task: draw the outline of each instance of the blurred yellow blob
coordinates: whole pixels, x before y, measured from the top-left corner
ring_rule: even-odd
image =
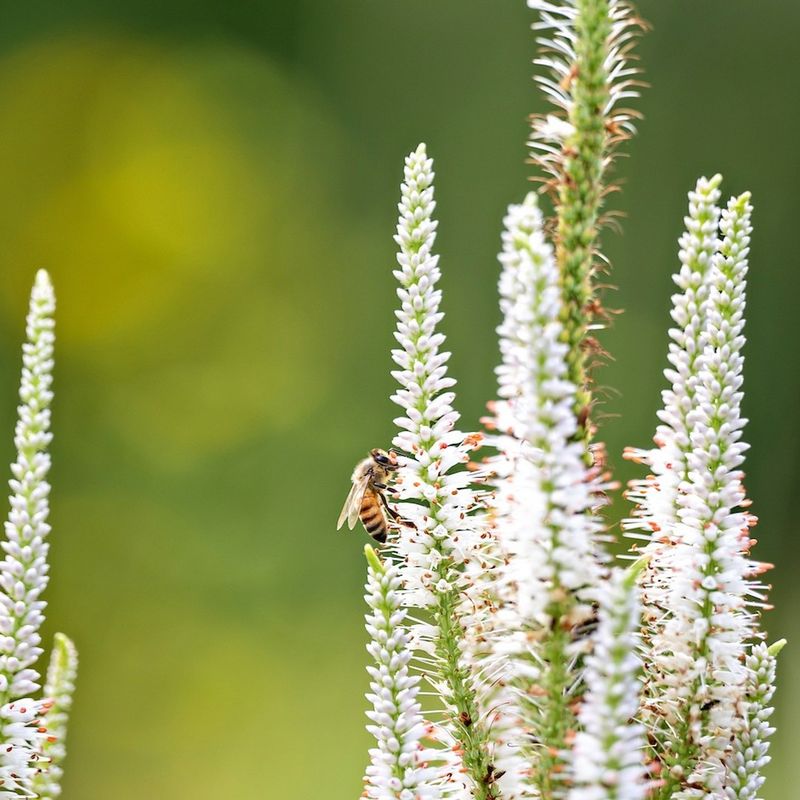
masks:
[[[58,295],[59,354],[83,361],[97,395],[97,406],[130,445],[163,467],[183,468],[200,456],[229,448],[262,429],[291,426],[324,398],[330,366],[324,326],[306,324],[330,296],[318,266],[327,259],[341,227],[311,212],[325,197],[338,136],[301,87],[292,84],[263,55],[218,44],[160,47],[131,40],[78,38],[29,46],[0,61],[0,129],[12,135],[0,153],[0,237],[11,276],[0,284],[0,303],[6,316],[15,317],[35,267],[51,270]],[[309,131],[327,152],[308,158]]]

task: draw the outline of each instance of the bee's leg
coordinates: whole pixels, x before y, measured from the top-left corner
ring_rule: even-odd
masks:
[[[400,518],[399,514],[395,510],[390,507],[386,498],[381,493],[380,498],[386,512],[391,517],[393,521],[397,522]]]
[[[416,526],[411,522],[401,517],[395,510],[390,507],[386,498],[382,493],[378,493],[385,510],[394,522],[409,527],[416,528]]]
[[[374,488],[383,491],[388,492],[392,494],[397,494],[398,490],[385,484],[381,483],[373,483]]]

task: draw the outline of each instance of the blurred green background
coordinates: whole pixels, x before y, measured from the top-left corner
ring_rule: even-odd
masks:
[[[355,460],[392,437],[389,362],[394,301],[392,233],[403,155],[424,139],[436,160],[446,329],[466,427],[473,427],[493,389],[496,260],[503,209],[527,191],[526,114],[545,107],[533,87],[531,14],[520,0],[317,0],[49,2],[4,3],[0,31],[0,428],[9,462],[24,304],[36,267],[50,269],[58,295],[51,604],[47,628],[75,636],[82,658],[64,791],[65,800],[168,798],[355,798],[365,760],[361,534],[333,530]],[[797,356],[799,63],[795,58],[800,4],[739,0],[642,0],[639,10],[655,26],[638,48],[651,87],[637,105],[646,115],[616,172],[625,190],[611,204],[627,214],[622,237],[608,231],[604,241],[614,266],[609,304],[626,310],[603,340],[615,359],[599,376],[609,387],[602,433],[622,480],[638,473],[618,457],[623,445],[650,442],[665,362],[667,311],[686,192],[700,173],[723,172],[728,194],[752,188],[756,205],[746,367],[750,491],[761,518],[759,558],[777,563],[769,634],[791,639],[782,656],[778,715],[766,800],[797,797],[789,777],[800,728],[800,623],[793,612],[800,598],[800,550],[789,499],[796,494],[800,382]]]

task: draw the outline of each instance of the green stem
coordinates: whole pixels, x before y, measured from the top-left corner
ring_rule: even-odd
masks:
[[[563,339],[569,347],[567,358],[569,379],[576,385],[575,412],[581,424],[577,436],[588,444],[591,438],[591,426],[588,421],[592,400],[587,364],[590,347],[587,338],[588,327],[593,318],[594,298],[594,256],[598,231],[598,219],[602,196],[603,161],[606,153],[608,137],[604,112],[609,99],[608,79],[605,62],[611,30],[607,0],[577,0],[578,12],[576,20],[576,61],[572,89],[573,100],[568,118],[574,130],[563,148],[563,175],[558,187],[556,253],[561,275],[563,303],[562,309]]]
[[[536,766],[535,783],[543,800],[549,800],[563,795],[565,762],[564,755],[568,748],[567,742],[569,731],[574,730],[575,720],[569,701],[569,687],[575,675],[568,668],[569,658],[567,651],[570,640],[569,632],[562,623],[565,611],[563,604],[557,604],[549,612],[553,621],[553,627],[543,644],[541,655],[545,665],[543,685],[544,695],[541,735],[540,757]]]
[[[446,681],[451,693],[451,700],[456,712],[454,723],[455,735],[463,752],[462,756],[464,764],[473,782],[473,793],[476,800],[498,800],[500,796],[498,788],[492,780],[491,762],[487,745],[488,733],[480,718],[474,689],[468,670],[462,665],[461,652],[459,644],[465,633],[458,621],[457,607],[459,602],[458,591],[452,590],[439,595],[434,615],[438,630],[435,646],[435,652],[440,664],[441,677]],[[439,572],[443,575],[447,570],[446,559],[443,559]]]

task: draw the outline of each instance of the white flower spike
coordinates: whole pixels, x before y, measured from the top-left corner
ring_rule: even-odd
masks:
[[[673,665],[668,643],[657,644],[667,620],[665,597],[682,565],[675,562],[680,531],[677,524],[680,505],[679,486],[688,479],[687,459],[690,448],[690,429],[687,419],[693,404],[699,378],[697,362],[708,341],[707,324],[712,262],[719,245],[718,232],[721,175],[701,179],[689,196],[689,212],[685,220],[686,229],[679,241],[680,270],[673,279],[681,291],[673,296],[672,318],[676,326],[669,331],[670,340],[668,358],[672,367],[664,372],[671,386],[662,392],[663,408],[658,414],[661,421],[655,435],[656,447],[649,450],[626,449],[625,457],[649,465],[652,474],[644,480],[631,482],[627,496],[636,503],[635,516],[622,523],[629,537],[645,543],[640,551],[648,557],[648,565],[643,574],[644,642],[649,654],[645,662],[645,709],[661,708],[656,714],[644,716],[646,723],[655,728],[669,726],[673,711],[681,707],[682,678],[670,678]],[[673,688],[666,688],[666,682],[673,682]]]
[[[776,658],[787,641],[780,640],[768,648],[763,642],[755,645],[747,658],[746,665],[749,672],[746,697],[747,709],[744,729],[735,742],[733,752],[727,760],[725,781],[722,796],[727,800],[758,800],[758,793],[765,779],[761,772],[770,760],[768,739],[774,732],[768,721],[774,710],[770,705],[775,691]]]
[[[500,287],[502,322],[499,329],[502,365],[497,369],[500,400],[493,405],[496,434],[489,440],[499,452],[489,463],[495,476],[494,531],[502,558],[497,596],[500,608],[493,642],[497,657],[508,657],[512,685],[516,686],[521,723],[536,742],[532,780],[544,796],[563,792],[566,781],[567,738],[574,725],[571,712],[581,680],[577,656],[581,647],[572,633],[591,620],[596,592],[604,571],[600,535],[603,527],[593,513],[602,487],[584,461],[584,444],[574,438],[578,425],[574,410],[575,387],[567,378],[566,346],[561,340],[559,276],[552,250],[543,235],[543,220],[532,192],[521,205],[511,206],[505,220]]]
[[[0,566],[0,694],[3,702],[28,695],[39,688],[39,673],[32,667],[41,653],[39,629],[44,619],[45,602],[40,597],[48,582],[47,545],[50,486],[46,480],[51,464],[48,449],[52,436],[49,430],[53,356],[55,298],[50,280],[45,270],[39,270],[33,287],[27,321],[27,341],[23,346],[23,364],[15,442],[18,455],[12,467],[10,516],[5,526],[6,539],[3,545],[6,555]]]
[[[43,694],[52,705],[46,717],[49,736],[43,747],[43,755],[48,761],[47,768],[34,780],[34,788],[39,797],[45,800],[61,796],[61,779],[63,775],[63,762],[66,755],[66,737],[68,720],[74,694],[78,663],[78,655],[74,643],[62,633],[56,633]]]
[[[641,611],[636,584],[638,564],[626,573],[617,568],[601,589],[599,600],[599,620],[591,654],[586,659],[586,695],[578,717],[582,728],[575,736],[573,761],[573,786],[568,796],[570,800],[644,800],[649,790],[644,763],[646,742],[644,726],[630,723],[638,712],[640,690],[639,675],[641,664],[637,651]]]
[[[667,393],[655,451],[634,454],[653,467],[654,475],[636,489],[640,515],[628,527],[650,527],[650,539],[644,550],[651,560],[642,586],[648,610],[645,637],[650,648],[646,692],[656,736],[665,751],[659,754],[668,771],[663,796],[678,791],[719,790],[724,780],[724,763],[743,726],[741,711],[747,684],[746,646],[756,636],[756,619],[751,607],[763,605],[765,587],[753,579],[768,567],[750,559],[750,527],[756,520],[747,512],[741,467],[746,447],[740,436],[746,420],[741,416],[745,276],[751,228],[749,194],[731,199],[721,217],[721,239],[717,239],[717,212],[713,204],[720,179],[715,178],[706,195],[712,202],[693,202],[681,250],[684,266],[676,280],[685,290],[675,298],[674,317],[682,329],[674,331],[670,358],[676,370],[666,372],[674,385]]]
[[[48,701],[31,699],[29,695],[39,688],[39,674],[33,666],[41,653],[39,628],[44,620],[42,593],[48,582],[47,545],[50,488],[46,478],[51,464],[47,448],[51,440],[49,429],[53,357],[55,299],[49,276],[40,269],[32,290],[26,330],[27,340],[23,345],[23,363],[15,441],[18,456],[12,467],[10,511],[2,544],[6,556],[0,564],[0,735],[0,798],[34,797],[33,781],[48,762],[41,754],[55,737],[47,730],[43,717],[53,704]]]
[[[404,411],[395,421],[400,429],[392,444],[409,455],[399,457],[400,468],[396,482],[398,510],[408,524],[402,525],[394,545],[401,560],[406,605],[431,613],[431,621],[412,625],[412,647],[420,653],[419,666],[444,702],[446,718],[439,735],[456,756],[453,774],[462,775],[467,788],[480,800],[497,797],[492,783],[486,780],[491,762],[484,725],[479,716],[474,668],[463,640],[463,629],[473,604],[466,598],[470,583],[465,568],[481,546],[476,494],[472,487],[476,476],[467,469],[471,450],[477,446],[480,437],[455,430],[458,414],[452,407],[454,380],[446,375],[449,353],[440,351],[446,337],[436,329],[441,320],[438,257],[431,252],[435,237],[432,160],[428,158],[423,144],[406,158],[397,230],[398,268],[394,273],[399,283],[396,338],[401,348],[391,351],[398,368],[392,374],[401,386],[392,398]]]
[[[401,580],[396,565],[381,563],[371,546],[367,545],[368,573],[365,599],[371,610],[366,617],[366,626],[370,639],[367,649],[374,662],[368,669],[371,678],[369,699],[373,708],[366,713],[371,722],[367,727],[376,740],[376,747],[370,750],[371,762],[365,773],[365,797],[375,800],[438,800],[441,795],[437,784],[441,777],[437,769],[428,765],[428,759],[438,759],[437,753],[427,751],[420,742],[427,729],[417,697],[419,677],[410,675],[408,665],[411,654],[404,621],[407,614],[400,608]]]

